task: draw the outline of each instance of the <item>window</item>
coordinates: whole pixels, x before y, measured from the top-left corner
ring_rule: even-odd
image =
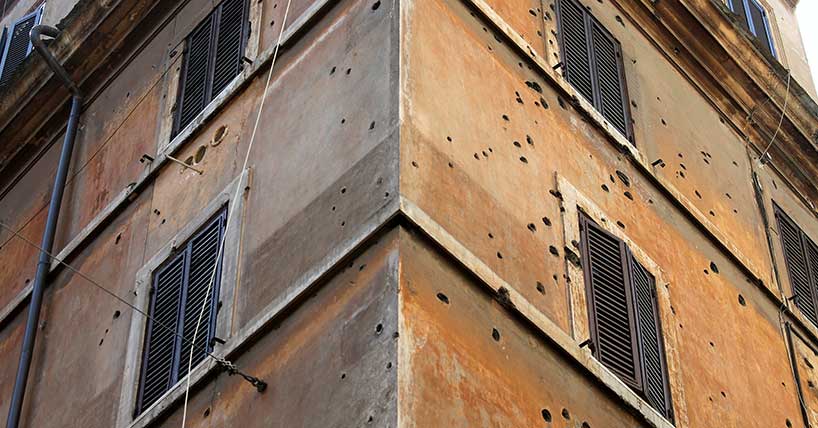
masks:
[[[760,41],[759,47],[770,56],[777,57],[772,39],[767,13],[760,3],[756,0],[728,0],[728,4],[730,8],[738,17],[739,25]]]
[[[633,143],[632,130],[620,43],[576,0],[558,0],[557,5],[558,25],[562,50],[562,60],[566,79],[617,129]]]
[[[809,320],[818,325],[818,317],[816,313],[816,303],[818,280],[818,248],[815,244],[778,206],[774,205],[775,214],[778,224],[784,256],[796,305]]]
[[[175,118],[173,135],[175,135],[191,122],[242,70],[244,53],[249,32],[248,0],[225,0],[196,27],[187,37],[177,101],[177,109]]]
[[[0,86],[6,85],[12,77],[17,69],[27,57],[31,51],[33,46],[30,41],[29,33],[32,28],[40,22],[44,5],[42,5],[33,12],[16,21],[12,26],[8,37],[4,28],[2,62],[0,65]]]
[[[672,410],[654,276],[637,261],[625,243],[602,228],[584,214],[580,214],[580,227],[582,246],[582,261],[585,278],[592,345],[595,357],[666,418],[672,420]]]
[[[181,246],[153,273],[149,309],[151,317],[147,325],[136,410],[138,414],[158,400],[161,396],[186,375],[191,351],[190,345],[203,304],[205,308],[195,342],[211,350],[215,330],[217,306],[219,291],[221,260],[217,260],[226,223],[226,209],[223,209]],[[206,358],[206,352],[197,346],[193,353],[194,366]],[[175,331],[170,331],[155,324],[153,320]],[[210,293],[206,292],[212,278]],[[181,341],[180,335],[186,339]]]

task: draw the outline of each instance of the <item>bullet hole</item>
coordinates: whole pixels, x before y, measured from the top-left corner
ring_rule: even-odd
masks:
[[[372,423],[374,419],[372,415],[371,414],[368,418],[367,423],[370,424]]]
[[[195,164],[196,164],[200,163],[203,159],[205,155],[207,148],[204,144],[197,149],[197,150],[194,156],[194,160]]]
[[[602,190],[606,191],[604,192],[609,192],[609,189],[607,185],[606,184],[602,184],[601,186]]]
[[[346,71],[346,75],[350,75],[351,73],[351,68],[348,68]]]
[[[616,170],[615,172],[617,176],[622,182],[626,187],[630,187],[630,180],[628,176],[623,172],[619,170]]]
[[[634,199],[632,195],[629,191],[626,191],[622,194],[624,194],[624,196],[631,200],[635,200]]]
[[[725,397],[726,399],[726,393],[723,391],[721,391],[720,393],[724,399]]]
[[[483,156],[487,158],[488,157],[488,153],[486,151],[482,151]]]
[[[115,245],[118,245],[119,241],[120,243],[121,237],[121,233],[117,235],[115,239]]]
[[[808,368],[813,369],[814,367],[810,361],[805,357],[804,360],[803,358],[805,364]]]
[[[488,233],[488,237],[491,239],[495,238],[493,237],[495,236],[491,233]]]
[[[342,194],[345,194],[347,190],[346,187],[342,187],[340,190],[341,195]]]
[[[567,408],[563,408],[561,414],[564,419],[569,420],[570,420],[570,413]]]
[[[526,140],[529,145],[533,147],[534,146],[534,142],[532,138],[528,135],[526,135]]]
[[[579,257],[573,250],[566,246],[567,247],[564,247],[565,256],[566,260],[567,260],[577,267],[581,269],[581,262]]]
[[[551,220],[547,217],[543,217],[542,219],[543,223],[547,226],[551,226]]]
[[[523,156],[522,155],[519,159],[521,162],[527,164],[528,162],[528,160]]]
[[[510,122],[510,118],[505,114],[503,114],[502,117],[503,120],[508,122],[509,120]]]
[[[498,251],[496,254],[498,259],[503,259],[503,257],[502,253]]]
[[[476,160],[479,160],[479,157],[477,153],[474,153],[473,156]]]
[[[559,256],[559,252],[557,248],[555,246],[551,245],[550,247],[549,245],[549,251],[552,255],[557,256]]]
[[[377,10],[380,6],[381,2],[380,1],[376,1],[372,6],[371,8],[373,11]]]
[[[662,117],[661,121],[662,125],[667,126],[667,123],[666,122]]]
[[[500,332],[495,328],[493,328],[492,331],[492,337],[495,341],[499,342],[500,338]]]
[[[609,175],[609,181],[610,179],[611,183],[615,183],[615,179],[614,179],[613,175]]]
[[[535,232],[536,232],[536,225],[533,223],[529,223],[527,227],[532,233]]]
[[[411,164],[413,167],[418,168],[418,165],[416,161],[412,161]]]
[[[739,166],[737,162],[736,161],[732,161],[732,164],[737,167]],[[775,188],[775,184],[773,181],[774,186]]]
[[[552,417],[550,411],[547,409],[542,409],[541,412],[542,417],[545,422],[550,422],[552,421]]]
[[[680,53],[680,49],[678,47],[674,47],[673,52],[674,50],[674,53],[678,55]]]
[[[437,298],[442,302],[447,305],[450,303],[449,299],[445,294],[441,293],[437,293]]]
[[[710,341],[709,344],[711,347],[715,347],[714,342]]]
[[[121,312],[119,310],[115,310],[113,314],[113,319],[117,319],[121,316]]]
[[[451,136],[447,136],[446,139],[448,142],[452,142],[453,141]]]
[[[330,75],[333,75],[335,73],[336,69],[336,68],[337,67],[333,66],[330,71]]]
[[[340,223],[341,227],[344,227],[345,225],[345,221],[343,221]]]
[[[340,377],[342,380],[346,378],[346,373],[342,373]]]
[[[388,370],[392,368],[392,362],[388,362],[386,365],[386,369]]]
[[[787,418],[785,422],[785,423],[788,428],[792,428],[792,422]]]
[[[583,422],[581,426],[581,428],[591,428],[589,423],[587,422]]]
[[[513,145],[518,148],[521,148],[521,144],[517,141],[513,141]]]
[[[536,286],[536,288],[539,293],[544,295],[545,293],[545,288],[543,284],[541,282],[537,281]]]
[[[703,272],[705,275],[709,275],[709,271],[706,269],[704,269]]]
[[[383,325],[380,323],[376,325],[375,331],[376,335],[380,335],[383,331]]]
[[[210,407],[206,408],[203,414],[204,417],[208,417],[210,415],[211,411]]]
[[[700,199],[702,199],[702,197],[698,190],[694,190],[694,194]]]
[[[631,106],[635,109],[637,108],[637,104],[636,102],[632,100],[631,102]]]
[[[366,264],[361,264],[359,267],[359,271],[363,271],[366,267]]]
[[[218,128],[214,134],[213,138],[211,140],[210,145],[214,147],[219,145],[223,141],[226,136],[229,128],[225,125],[223,125]]]
[[[560,97],[557,98],[559,106],[564,109],[567,109],[564,100]]]
[[[347,119],[343,118],[342,117],[341,124],[345,124],[346,120]]]
[[[746,301],[744,297],[740,294],[738,296],[738,302],[739,302],[741,306],[746,306]]]
[[[732,199],[732,197],[729,193],[725,193],[725,195],[728,199]]]
[[[625,229],[625,224],[620,221],[617,221],[616,223],[620,228]]]
[[[648,201],[649,204],[653,204],[654,202],[653,200],[649,198]]]
[[[562,200],[563,199],[562,194],[558,191],[551,189],[550,188],[549,192],[551,195],[560,200]]]
[[[537,14],[533,9],[529,9],[529,13],[533,16],[537,16]]]
[[[372,122],[371,123],[369,127],[369,130],[374,130],[376,122],[374,121]]]
[[[452,162],[448,162],[448,166],[451,168],[455,167],[454,166]]]
[[[710,210],[709,213],[709,215],[715,217],[715,215],[714,211]]]
[[[682,169],[685,170],[686,170],[686,166],[682,163],[679,164]]]
[[[532,81],[526,81],[525,84],[531,89],[541,94],[543,93],[541,86],[536,82]]]
[[[717,266],[714,262],[711,261],[710,265],[711,271],[717,274],[719,273],[719,270]]]

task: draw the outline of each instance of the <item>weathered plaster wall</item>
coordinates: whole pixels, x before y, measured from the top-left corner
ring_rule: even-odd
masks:
[[[562,219],[555,175],[564,179],[606,213],[610,226],[621,230],[662,269],[670,293],[672,319],[662,320],[678,329],[680,368],[690,426],[780,426],[800,419],[799,405],[778,316],[778,305],[694,224],[668,195],[656,187],[656,182],[622,154],[560,94],[532,71],[519,53],[506,48],[506,41],[492,34],[491,25],[458,2],[428,1],[405,3],[402,99],[401,191],[541,311],[569,333],[570,310],[564,268],[578,249],[561,234]],[[636,146],[649,161],[664,160],[652,171],[693,203],[743,256],[771,293],[778,293],[763,226],[752,185],[750,162],[742,144],[697,91],[625,20],[607,3],[590,2],[593,12],[623,43],[630,96],[635,102]],[[514,14],[529,14],[521,8]]]

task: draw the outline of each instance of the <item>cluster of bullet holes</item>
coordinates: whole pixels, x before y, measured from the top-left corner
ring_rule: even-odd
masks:
[[[161,211],[157,209],[154,209],[153,212],[156,216],[161,216]],[[161,218],[160,225],[161,225],[165,224],[166,220],[165,218]]]

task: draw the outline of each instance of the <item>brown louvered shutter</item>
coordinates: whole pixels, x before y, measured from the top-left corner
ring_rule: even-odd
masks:
[[[589,36],[590,18],[582,5],[577,0],[559,0],[558,5],[558,22],[561,41],[565,77],[586,99],[595,104],[591,65],[591,53],[589,49]]]
[[[210,349],[210,341],[214,333],[215,324],[214,297],[219,295],[220,264],[216,264],[224,226],[225,212],[218,216],[197,235],[191,241],[189,249],[190,259],[188,280],[186,282],[183,327],[183,336],[186,340],[182,342],[181,351],[181,360],[179,371],[180,378],[187,374],[187,366],[190,356],[190,345],[193,341],[194,331],[205,301],[205,307],[196,337],[196,342]],[[203,360],[206,356],[204,349],[200,347],[193,350],[193,362],[194,366]],[[214,265],[217,269],[214,276]]]
[[[812,242],[803,232],[776,204],[774,208],[779,230],[784,256],[792,290],[795,296],[795,304],[809,320],[818,325],[818,318],[816,314],[816,274],[818,270],[818,250]]]
[[[642,362],[642,377],[644,381],[644,387],[643,396],[655,409],[671,420],[673,416],[668,383],[665,353],[658,307],[655,279],[630,253],[629,258],[634,300],[636,309],[637,326]]]
[[[199,24],[187,38],[179,89],[178,102],[173,135],[177,134],[189,124],[205,107],[214,98],[240,73],[249,30],[249,7],[248,0],[225,0]]]
[[[178,108],[174,135],[190,123],[204,108],[209,101],[211,57],[211,49],[214,25],[213,15],[211,14],[195,28],[193,32],[186,38],[186,47],[180,83]]]
[[[630,138],[630,132],[624,84],[624,76],[622,68],[621,48],[619,43],[594,19],[592,27],[592,49],[594,61],[594,77],[597,90],[597,108],[607,120],[611,122],[623,135]]]
[[[582,214],[580,221],[582,229],[583,257],[592,337],[595,356],[624,382],[637,391],[642,391],[642,374],[639,366],[638,349],[636,335],[636,321],[632,303],[626,248],[623,242],[600,227]]]
[[[557,4],[558,23],[563,66],[566,79],[618,130],[633,143],[633,137],[620,44],[587,10],[578,0],[559,0]]]
[[[185,275],[186,265],[186,258],[184,253],[180,253],[155,274],[151,292],[151,302],[149,311],[151,318],[148,322],[142,366],[142,372],[137,409],[138,413],[151,405],[174,384],[176,380],[175,373],[177,349],[179,342],[177,337],[179,314],[179,306],[182,299],[181,293]]]
[[[248,9],[246,0],[226,0],[218,9],[218,16],[215,46],[215,59],[214,63],[212,97],[216,96],[238,75],[242,68],[244,51],[247,38],[247,33]]]
[[[226,208],[222,210],[199,230],[166,262],[155,273],[151,291],[150,318],[147,325],[136,411],[137,415],[152,405],[168,390],[187,374],[194,332],[204,302],[204,310],[196,337],[192,363],[194,367],[205,359],[212,347],[211,342],[215,333],[221,272],[221,260],[218,256],[226,224]]]
[[[12,25],[8,41],[4,46],[3,60],[0,75],[0,86],[6,85],[12,77],[17,69],[27,57],[31,51],[32,47],[29,35],[31,29],[41,21],[42,5],[38,9],[22,18]]]

